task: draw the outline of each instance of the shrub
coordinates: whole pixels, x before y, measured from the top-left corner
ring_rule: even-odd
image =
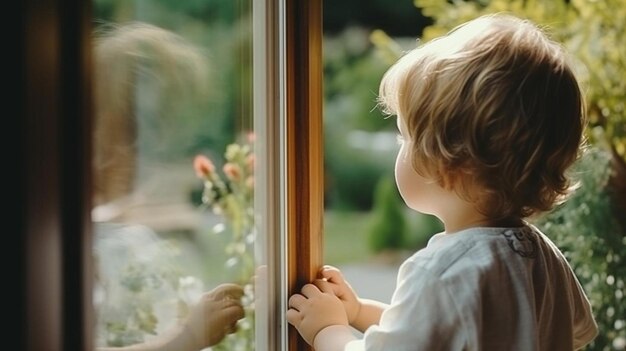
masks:
[[[366,211],[371,209],[375,200],[374,199],[373,191],[380,179],[389,169],[378,160],[371,157],[371,155],[365,155],[361,152],[334,148],[333,151],[336,155],[327,157],[327,195],[328,207],[338,209]]]
[[[386,176],[381,178],[376,187],[374,195],[374,205],[372,221],[369,228],[368,237],[370,249],[377,253],[387,249],[402,249],[406,243],[407,224],[404,212],[404,205],[398,192],[394,180],[390,177]]]

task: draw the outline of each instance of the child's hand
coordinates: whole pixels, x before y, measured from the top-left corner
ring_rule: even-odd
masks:
[[[356,293],[347,281],[345,281],[341,271],[335,267],[326,264],[320,271],[321,277],[326,280],[324,281],[330,284],[334,293],[341,301],[346,312],[350,325],[353,325],[357,318],[361,309],[361,303]],[[319,282],[324,280],[316,280],[315,285]]]
[[[330,283],[324,282],[319,287],[313,284],[307,284],[302,288],[301,293],[292,295],[289,300],[289,309],[287,312],[287,319],[289,323],[293,325],[308,344],[313,345],[315,337],[322,329],[332,325],[343,325],[348,326],[348,320],[341,301],[334,293]]]
[[[234,284],[222,284],[203,295],[197,305],[193,307],[185,322],[185,330],[190,333],[188,342],[186,344],[192,343],[194,345],[191,349],[199,350],[219,343],[226,335],[236,331],[236,325],[238,320],[244,317],[244,310],[240,300],[244,292],[241,286]]]

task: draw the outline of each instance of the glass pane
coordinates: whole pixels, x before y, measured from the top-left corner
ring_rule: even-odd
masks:
[[[359,0],[324,1],[324,117],[326,184],[324,221],[325,227],[325,263],[338,267],[360,296],[389,303],[395,287],[397,271],[403,260],[426,244],[431,235],[442,229],[437,217],[423,215],[411,210],[405,205],[395,186],[394,165],[398,150],[396,118],[386,118],[377,107],[378,86],[384,73],[402,52],[413,47],[428,21],[410,1],[371,2],[365,7]],[[358,14],[353,9],[359,6],[360,10]]]
[[[260,259],[255,252],[265,239],[255,231],[255,135],[252,108],[252,0],[146,1],[95,0],[94,8],[95,113],[93,155],[93,204],[95,279],[93,299],[96,312],[95,343],[98,348],[138,345],[166,345],[171,349],[251,350],[255,348],[254,281]]]

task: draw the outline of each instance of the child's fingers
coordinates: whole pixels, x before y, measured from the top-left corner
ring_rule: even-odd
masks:
[[[245,316],[245,312],[242,306],[238,305],[232,305],[221,310],[217,312],[217,318],[216,320],[220,323],[226,324],[234,322],[241,319]]]
[[[299,325],[301,320],[302,320],[302,316],[297,310],[293,309],[289,309],[286,314],[287,320],[289,323],[295,326]]]
[[[337,294],[334,290],[332,285],[328,281],[321,279],[316,279],[313,283],[318,289],[325,293],[331,293],[335,295]]]
[[[331,282],[339,284],[345,281],[342,274],[340,270],[335,267],[326,265],[321,269],[320,273],[322,277]]]
[[[320,268],[319,272],[321,273],[328,270],[333,270],[338,271],[340,270],[336,267],[331,265],[324,265]]]
[[[288,306],[292,309],[298,310],[299,311],[302,304],[306,299],[305,297],[299,294],[295,294],[291,296],[288,302]]]
[[[301,290],[302,295],[303,295],[308,298],[312,298],[311,297],[321,293],[321,291],[313,284],[309,283],[309,284],[304,285],[302,289]]]
[[[229,283],[224,283],[215,288],[208,293],[217,298],[222,298],[229,297],[233,298],[238,299],[242,297],[244,293],[243,289],[240,285]]]

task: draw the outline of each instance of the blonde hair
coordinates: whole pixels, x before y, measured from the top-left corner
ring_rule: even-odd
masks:
[[[407,128],[413,168],[421,175],[434,180],[446,189],[453,189],[465,198],[474,202],[480,211],[491,218],[522,217],[549,210],[564,200],[573,187],[565,172],[580,155],[586,117],[582,93],[563,48],[531,22],[507,15],[499,14],[480,17],[456,28],[444,36],[427,43],[409,52],[387,71],[380,84],[379,103],[386,113],[397,115]]]

